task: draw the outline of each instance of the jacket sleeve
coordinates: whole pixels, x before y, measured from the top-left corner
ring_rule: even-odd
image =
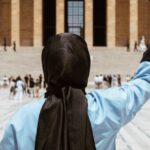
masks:
[[[8,124],[5,130],[5,131],[2,141],[0,143],[0,150],[18,150],[17,145],[16,139],[15,136],[15,132],[12,125],[10,124]]]
[[[0,143],[0,150],[34,150],[35,141],[36,137],[36,133],[38,124],[38,120],[40,112],[41,109],[45,101],[46,100],[42,97],[37,101],[33,101],[25,105],[17,110],[9,121],[9,122],[5,130],[4,136],[3,137]]]
[[[88,105],[88,112],[90,119],[91,120],[93,124],[102,124],[102,123],[114,129],[117,128],[117,129],[121,127],[127,123],[134,118],[135,114],[139,111],[144,104],[144,103],[150,99],[150,62],[145,61],[140,64],[136,73],[133,79],[129,82],[119,87],[115,87],[104,90],[97,90],[92,92],[87,95],[89,107]]]

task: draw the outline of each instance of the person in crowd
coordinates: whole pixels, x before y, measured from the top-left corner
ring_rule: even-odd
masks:
[[[108,85],[107,75],[104,75],[103,78],[103,85],[105,89],[106,87],[107,89]]]
[[[98,89],[102,88],[103,86],[103,75],[101,73],[98,77]]]
[[[40,74],[39,77],[39,87],[41,90],[42,86],[42,80],[43,82],[42,74]]]
[[[34,96],[35,98],[39,98],[39,94],[40,86],[41,85],[39,79],[36,79],[34,86]]]
[[[130,76],[128,73],[126,76],[126,82],[129,82],[131,77]]]
[[[118,85],[119,86],[121,86],[121,75],[119,73],[117,77]]]
[[[7,50],[7,40],[5,36],[3,40],[4,51],[6,52]]]
[[[14,77],[12,76],[11,75],[8,79],[9,86],[10,86],[12,78]]]
[[[29,76],[26,74],[24,77],[24,82],[25,86],[24,84],[25,88],[25,94],[26,96],[29,92]]]
[[[142,51],[143,52],[147,50],[147,48],[145,42],[145,38],[146,37],[142,36],[139,44],[139,51]]]
[[[149,48],[150,44],[149,45],[149,40],[147,40],[146,43],[147,50]]]
[[[16,90],[15,99],[16,100],[20,102],[22,102],[24,90],[24,83],[19,75],[16,79],[16,86],[15,84],[16,89],[14,90]]]
[[[34,88],[35,84],[34,79],[30,74],[29,76],[29,89],[28,94],[29,92],[29,97],[32,97],[33,99],[34,95]]]
[[[2,50],[1,47],[2,43],[1,45],[1,40],[0,43],[0,52]]]
[[[3,81],[3,86],[5,89],[8,85],[8,77],[5,75],[4,74]]]
[[[111,74],[107,76],[108,80],[107,78],[108,82],[108,87],[111,87],[112,85],[112,75]]]
[[[15,93],[16,95],[16,81],[12,75],[10,78],[10,88],[9,99],[14,99]]]
[[[134,52],[138,51],[138,44],[135,40],[134,48]]]
[[[13,51],[16,52],[16,42],[14,40],[13,45]]]
[[[29,82],[29,78],[27,74],[24,76],[24,80],[27,87],[28,87]]]
[[[117,78],[115,74],[113,74],[112,77],[112,86],[117,86]]]
[[[4,87],[3,86],[3,81],[0,77],[0,88]]]
[[[128,53],[130,50],[130,46],[128,41],[126,45],[127,51]]]
[[[90,68],[90,57],[86,43],[80,36],[69,33],[63,33],[52,37],[49,39],[42,52],[42,63],[45,81],[47,85],[47,90],[44,97],[37,101],[32,102],[24,106],[16,112],[8,124],[3,138],[0,144],[0,149],[3,150],[78,150],[116,150],[115,142],[117,135],[121,128],[133,119],[136,113],[140,110],[144,103],[150,99],[150,49],[145,52],[135,75],[131,81],[123,85],[102,90],[96,90],[86,93],[85,89],[87,85]]]
[[[98,75],[95,75],[94,81],[95,85],[95,88],[98,88]]]

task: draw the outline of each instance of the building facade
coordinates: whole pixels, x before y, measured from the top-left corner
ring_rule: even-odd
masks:
[[[135,42],[139,42],[142,36],[144,36],[148,45],[150,41],[150,29],[149,31],[150,23],[150,0],[0,0],[0,45],[2,45],[5,37],[7,40],[7,44],[11,46],[15,40],[17,46],[33,46],[37,47],[42,46],[49,37],[58,33],[67,32],[72,32],[77,34],[83,37],[87,42],[90,47],[96,46],[117,47],[125,46],[129,45],[133,49]]]

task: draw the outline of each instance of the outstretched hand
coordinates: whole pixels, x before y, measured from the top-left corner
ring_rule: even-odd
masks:
[[[150,47],[147,47],[149,48],[145,51],[141,60],[141,62],[146,61],[150,61]]]

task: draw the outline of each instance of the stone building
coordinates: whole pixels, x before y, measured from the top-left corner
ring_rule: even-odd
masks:
[[[94,46],[118,47],[126,46],[128,43],[132,49],[136,40],[138,43],[140,39],[144,34],[147,43],[149,43],[150,35],[150,0],[0,0],[0,44],[2,46],[4,37],[7,39],[7,43],[11,46],[14,40],[18,46],[36,46],[34,47],[42,46],[48,38],[48,37],[61,32],[72,32],[80,35],[87,41],[89,46],[93,47]]]

